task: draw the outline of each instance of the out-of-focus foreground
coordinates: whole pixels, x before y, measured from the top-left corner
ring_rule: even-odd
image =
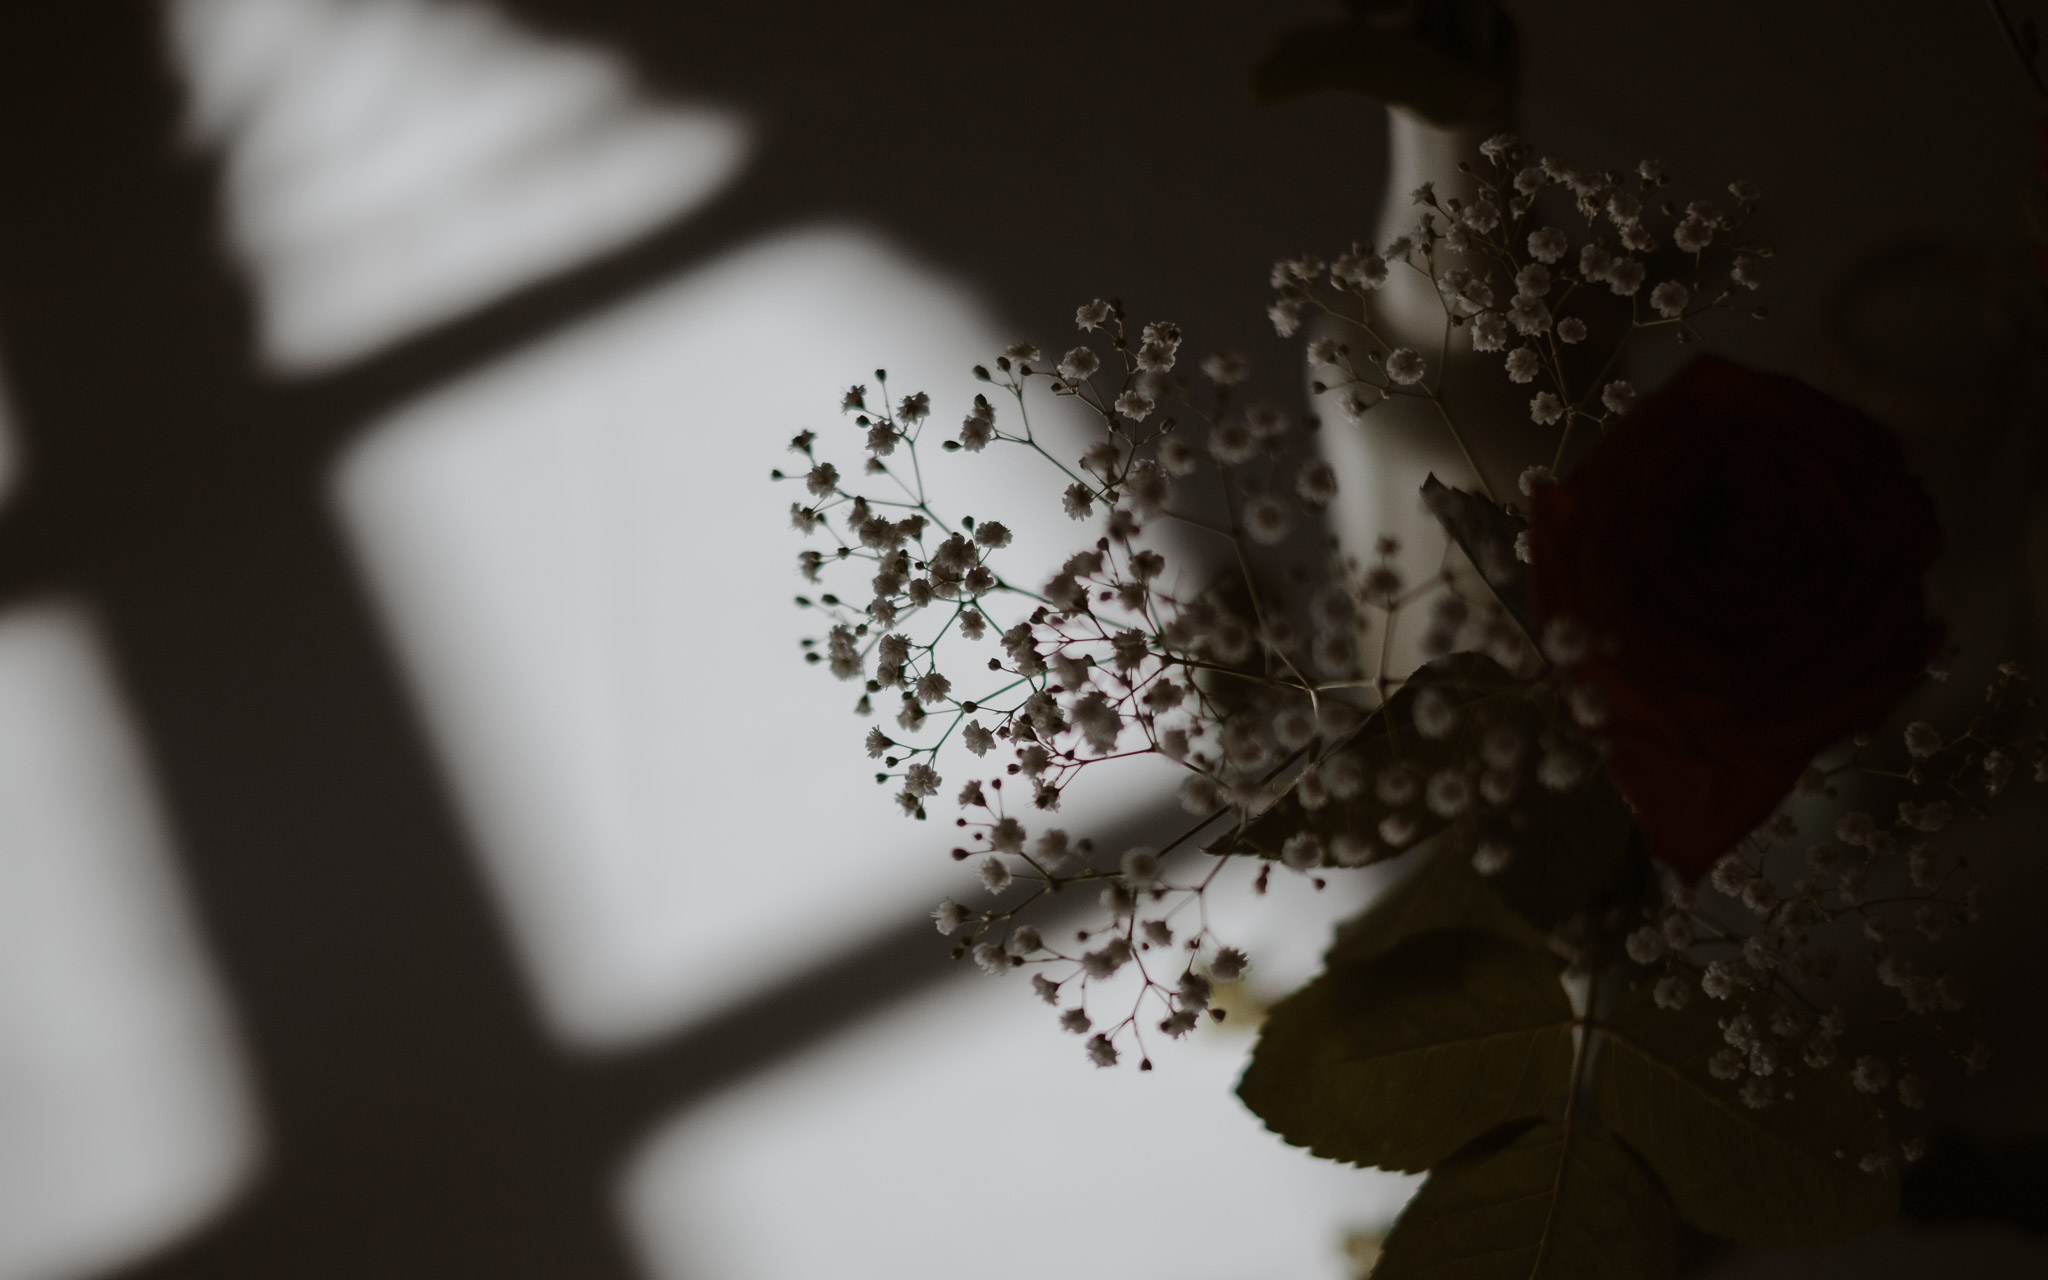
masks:
[[[1210,346],[1248,350],[1278,394],[1298,394],[1298,354],[1261,329],[1268,262],[1357,237],[1379,201],[1384,114],[1359,98],[1254,107],[1242,86],[1259,48],[1320,5],[897,6],[882,14],[790,0],[719,8],[608,0],[169,0],[116,6],[14,5],[0,19],[0,1162],[0,1277],[648,1276],[773,1280],[820,1274],[1346,1275],[1345,1236],[1390,1222],[1409,1181],[1319,1165],[1267,1135],[1228,1095],[1248,1041],[1226,1027],[1165,1053],[1152,1075],[1094,1073],[1028,994],[951,969],[924,912],[955,884],[946,831],[908,825],[864,775],[848,693],[798,661],[794,538],[767,475],[798,428],[830,429],[839,388],[880,364],[957,415],[971,365],[1017,337],[1058,344],[1075,304],[1109,292]],[[2034,646],[2040,396],[2013,371],[2030,322],[1990,280],[2016,247],[2029,122],[2026,90],[1982,21],[1905,5],[1724,3],[1711,19],[1612,0],[1569,0],[1526,13],[1522,132],[1605,165],[1659,153],[1677,175],[1758,181],[1778,219],[1773,322],[1730,337],[1746,359],[1808,373],[1910,432],[1960,549],[1944,581],[1958,638],[1996,658]],[[1307,973],[1347,895],[1316,895],[1294,878],[1237,924],[1270,995]],[[959,493],[1053,555],[1070,533],[1048,492],[963,467]],[[1145,780],[1077,800],[1073,823],[1131,832],[1166,799]],[[2040,1104],[2010,1078],[1965,1126],[1988,1142],[2029,1131]]]

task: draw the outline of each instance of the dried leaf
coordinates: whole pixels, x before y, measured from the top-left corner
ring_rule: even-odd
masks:
[[[1527,528],[1525,519],[1480,495],[1445,485],[1431,473],[1420,490],[1425,504],[1472,564],[1506,610],[1532,639],[1537,637],[1530,605],[1527,573],[1514,554],[1517,537]]]

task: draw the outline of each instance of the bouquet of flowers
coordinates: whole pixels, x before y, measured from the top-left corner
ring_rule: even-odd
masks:
[[[1193,1034],[1254,960],[1211,927],[1205,902],[1231,867],[1315,881],[1394,862],[1399,877],[1335,935],[1322,974],[1268,1011],[1238,1095],[1275,1133],[1323,1158],[1430,1175],[1388,1238],[1375,1275],[1654,1276],[1673,1272],[1677,1222],[1750,1245],[1804,1247],[1860,1234],[1896,1213],[1900,1165],[1923,1151],[1911,1124],[1937,1079],[1985,1065],[1959,986],[1937,963],[1939,941],[1978,911],[1955,832],[2020,780],[2048,777],[2024,671],[2000,666],[1967,724],[1884,726],[1902,696],[1951,662],[1920,583],[1941,542],[1931,505],[1887,431],[1801,382],[1701,355],[1648,395],[1614,376],[1632,342],[1692,338],[1710,314],[1747,310],[1770,254],[1743,232],[1760,196],[1747,182],[1680,207],[1654,163],[1623,174],[1573,170],[1504,135],[1487,141],[1464,198],[1421,189],[1408,235],[1276,265],[1271,320],[1284,338],[1304,328],[1315,391],[1339,412],[1320,426],[1246,396],[1247,363],[1228,354],[1184,361],[1182,331],[1099,299],[1077,309],[1078,344],[1057,355],[1020,343],[973,373],[989,387],[947,431],[923,392],[893,398],[881,373],[843,398],[866,461],[843,472],[817,432],[795,436],[802,576],[828,590],[798,598],[826,619],[806,657],[860,688],[867,751],[906,815],[950,809],[984,896],[939,904],[935,924],[989,974],[1020,973],[1097,1066],[1152,1065],[1148,1042]],[[1343,499],[1315,432],[1372,432],[1386,405],[1426,404],[1469,459],[1475,432],[1517,442],[1526,464],[1512,494],[1430,480],[1419,496],[1448,536],[1442,571],[1410,581],[1390,539],[1363,555],[1318,532],[1324,511]],[[954,513],[926,489],[918,455],[933,448],[1031,458],[1087,541],[1047,579],[1005,576],[1006,525]],[[1133,756],[1171,762],[1189,822],[1156,844],[1104,851],[1058,825],[1062,797],[1080,772]],[[1398,272],[1424,282],[1442,308],[1442,342],[1428,351],[1383,338],[1375,302]],[[1527,408],[1524,422],[1463,421],[1446,370],[1474,357]],[[1084,407],[1097,427],[1079,457],[1058,453],[1030,416],[1048,395]],[[956,742],[986,768],[942,778],[940,749]]]

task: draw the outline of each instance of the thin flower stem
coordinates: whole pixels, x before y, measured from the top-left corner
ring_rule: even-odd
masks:
[[[1466,440],[1445,408],[1441,398],[1437,393],[1431,392],[1428,397],[1458,447],[1465,461],[1489,500],[1497,506],[1502,505],[1486,474],[1479,466]]]

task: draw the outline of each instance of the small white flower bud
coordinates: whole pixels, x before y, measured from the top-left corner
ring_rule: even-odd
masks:
[[[1363,766],[1355,755],[1347,753],[1326,757],[1317,767],[1323,782],[1333,798],[1342,801],[1355,797],[1364,786],[1365,778]]]
[[[1717,960],[1709,963],[1701,976],[1701,986],[1704,993],[1712,999],[1725,1000],[1735,993],[1737,986],[1732,966],[1724,961]]]
[[[1928,1082],[1921,1076],[1909,1073],[1900,1078],[1897,1085],[1897,1096],[1901,1105],[1909,1109],[1916,1110],[1923,1109],[1929,1100],[1930,1090]]]
[[[1474,318],[1470,328],[1472,343],[1475,351],[1483,353],[1497,352],[1505,348],[1508,340],[1508,318],[1498,311],[1486,311]]]
[[[1876,1057],[1865,1055],[1857,1060],[1851,1072],[1852,1084],[1861,1092],[1874,1095],[1883,1092],[1891,1082],[1892,1074],[1889,1066]]]
[[[1418,383],[1426,376],[1427,370],[1426,362],[1419,352],[1411,348],[1397,348],[1386,357],[1385,367],[1389,378],[1397,384],[1410,385]]]
[[[1348,868],[1364,866],[1375,860],[1378,852],[1369,840],[1349,831],[1339,832],[1329,843],[1329,858],[1335,865]]]
[[[1750,880],[1742,889],[1741,898],[1745,906],[1753,912],[1761,915],[1771,910],[1778,902],[1778,895],[1775,885],[1769,880],[1760,876]]]
[[[1491,877],[1504,870],[1513,858],[1512,846],[1497,840],[1488,839],[1479,841],[1472,859],[1474,869],[1482,876]]]
[[[1013,879],[1010,869],[1002,858],[993,856],[985,859],[980,866],[980,877],[983,887],[992,894],[999,894],[1009,887]]]
[[[1639,965],[1649,965],[1661,958],[1664,952],[1664,945],[1661,933],[1655,927],[1643,926],[1631,932],[1626,938],[1625,949],[1630,959]]]
[[[1404,848],[1419,832],[1419,825],[1412,815],[1401,811],[1386,815],[1377,826],[1377,835],[1381,841],[1393,848]]]
[[[1541,648],[1544,655],[1552,664],[1561,668],[1571,668],[1587,657],[1591,647],[1591,637],[1583,624],[1568,616],[1558,616],[1550,619],[1542,629]]]
[[[1183,808],[1192,815],[1206,816],[1216,811],[1222,804],[1221,790],[1213,779],[1205,775],[1195,774],[1184,779],[1180,785],[1178,794]]]
[[[1557,748],[1545,752],[1538,762],[1536,773],[1538,783],[1547,790],[1564,794],[1575,789],[1588,777],[1589,765],[1585,757],[1578,752],[1563,748]]]
[[[949,898],[943,900],[931,914],[938,930],[943,934],[951,934],[966,924],[969,918],[969,911]]]
[[[1473,787],[1470,779],[1462,770],[1447,768],[1434,773],[1426,786],[1425,803],[1431,812],[1442,818],[1455,818],[1471,806],[1473,795]]]
[[[1299,872],[1306,872],[1321,865],[1324,858],[1324,845],[1320,838],[1312,832],[1300,831],[1289,837],[1283,844],[1280,857],[1282,863],[1290,869]]]
[[[1924,805],[1903,801],[1899,805],[1899,818],[1901,823],[1917,831],[1928,833],[1938,832],[1952,820],[1953,812],[1947,801],[1937,800]]]
[[[1696,937],[1692,922],[1685,914],[1674,912],[1666,917],[1661,924],[1661,932],[1665,945],[1672,951],[1682,951],[1692,946]]]
[[[1738,896],[1755,875],[1737,852],[1725,855],[1714,864],[1709,874],[1709,884],[1718,892],[1731,897]]]
[[[1150,888],[1158,879],[1161,868],[1161,861],[1157,851],[1148,846],[1137,846],[1126,851],[1121,860],[1121,869],[1126,880],[1133,889]]]
[[[1609,709],[1608,696],[1603,688],[1594,684],[1582,683],[1571,686],[1567,698],[1570,711],[1575,723],[1586,729],[1598,729],[1606,723]]]
[[[1100,949],[1084,953],[1080,961],[1084,972],[1090,979],[1105,979],[1115,974],[1131,958],[1132,950],[1128,942],[1120,937],[1114,937]]]
[[[1160,1030],[1170,1038],[1177,1039],[1183,1037],[1194,1029],[1198,1020],[1198,1011],[1191,1009],[1182,1009],[1170,1014],[1158,1024]]]
[[[1710,1075],[1717,1080],[1728,1081],[1739,1078],[1746,1069],[1747,1055],[1733,1047],[1720,1049],[1708,1058],[1707,1067]]]
[[[1210,964],[1210,977],[1215,981],[1229,983],[1239,980],[1248,968],[1248,959],[1243,951],[1234,948],[1226,947],[1218,950]]]
[[[1100,899],[1103,909],[1114,919],[1121,919],[1134,914],[1136,907],[1136,896],[1130,888],[1120,883],[1111,883],[1103,888]]]
[[[1724,1040],[1727,1044],[1746,1052],[1759,1041],[1759,1031],[1755,1019],[1748,1012],[1743,1012],[1725,1021],[1722,1026]]]
[[[1416,773],[1404,764],[1398,762],[1382,768],[1375,781],[1375,795],[1384,804],[1398,807],[1413,803],[1420,793],[1421,783]]]
[[[1420,690],[1413,703],[1412,714],[1414,725],[1425,739],[1438,740],[1448,737],[1457,727],[1460,717],[1460,709],[1454,700],[1438,688],[1430,687]]]
[[[1751,1046],[1748,1068],[1753,1075],[1760,1077],[1768,1077],[1774,1075],[1779,1061],[1778,1051],[1775,1045],[1767,1041],[1761,1041]]]

